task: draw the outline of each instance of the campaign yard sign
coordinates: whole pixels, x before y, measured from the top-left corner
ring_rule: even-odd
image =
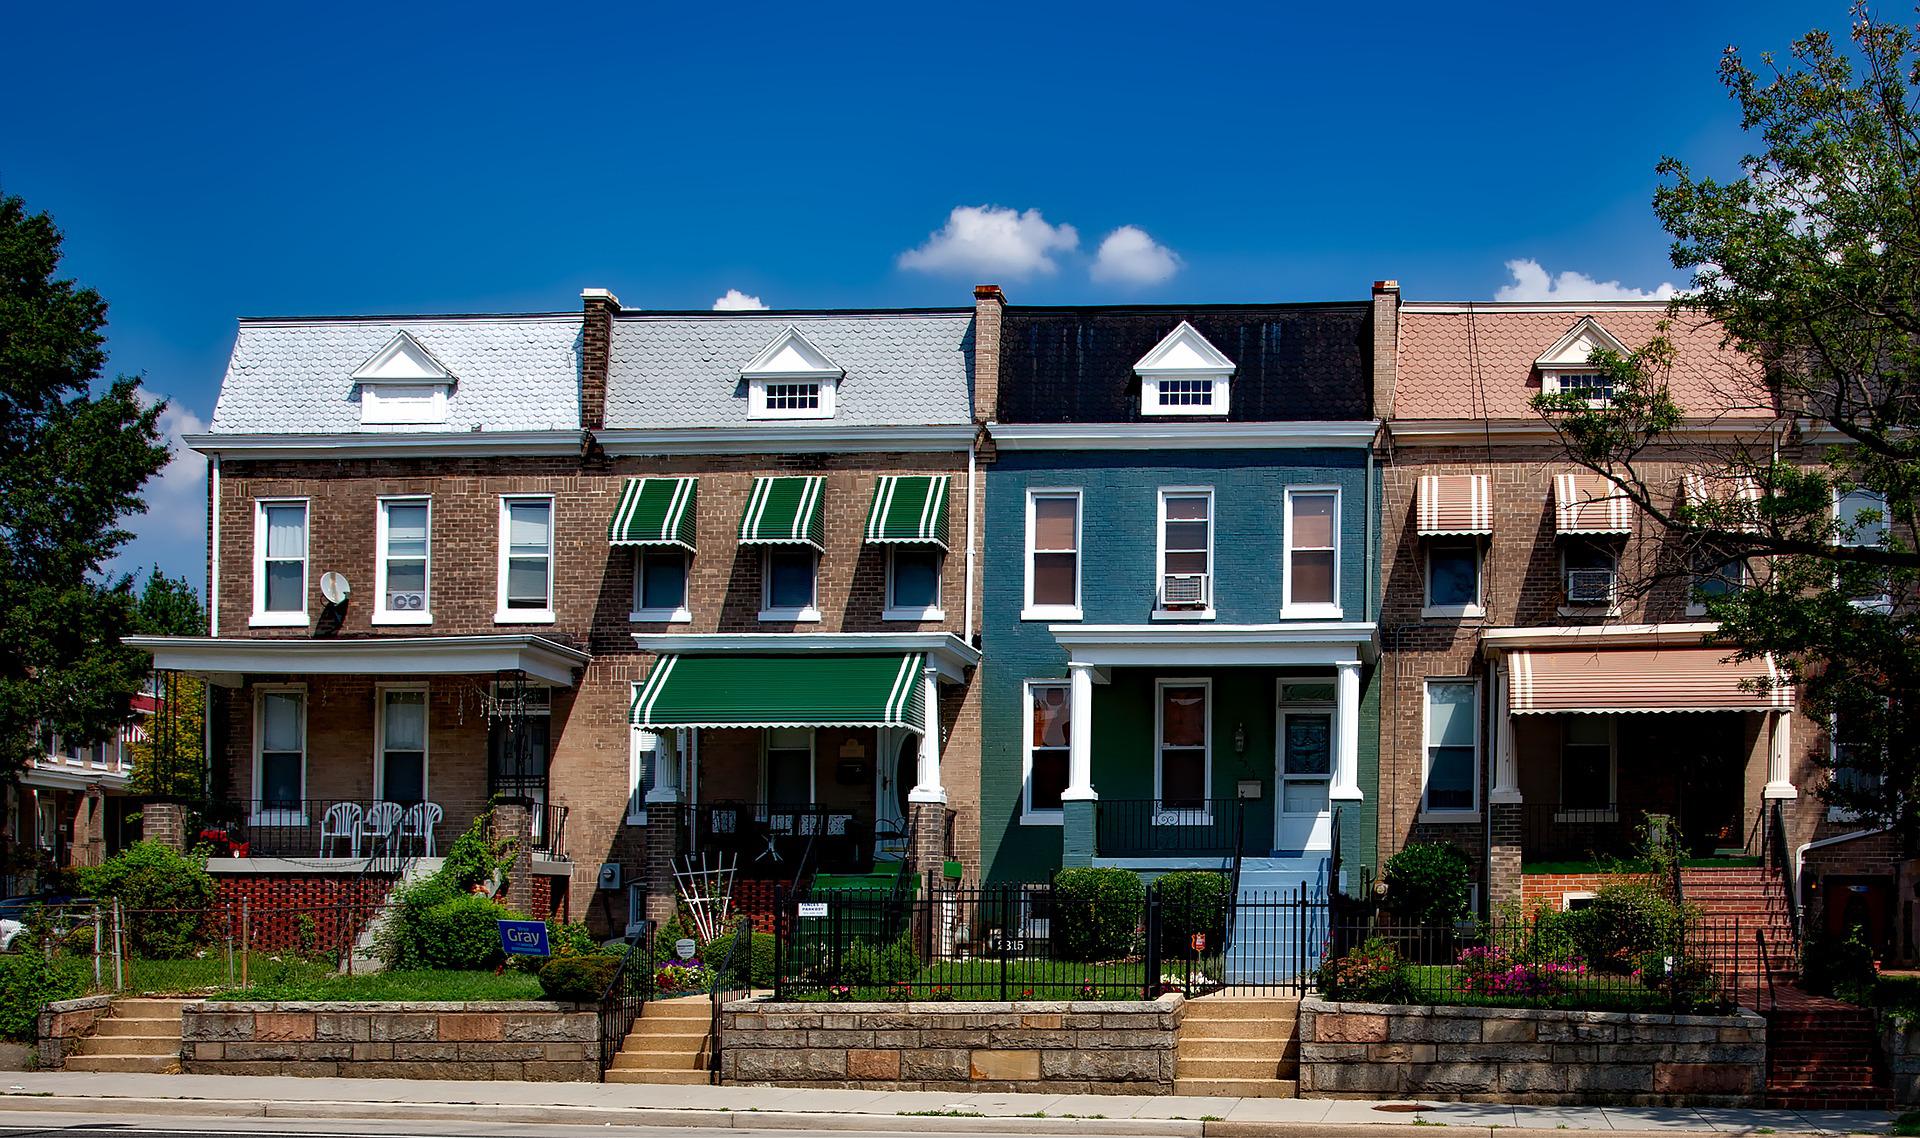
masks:
[[[504,952],[510,955],[550,956],[547,928],[545,922],[525,920],[499,920],[497,923]]]

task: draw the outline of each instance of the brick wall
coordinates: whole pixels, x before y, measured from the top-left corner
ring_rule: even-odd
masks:
[[[309,935],[316,952],[330,952],[358,937],[392,888],[393,878],[380,876],[319,874],[217,875],[215,902],[236,920],[245,912],[249,942],[255,950],[272,952],[302,947]],[[313,923],[304,927],[303,915]]]
[[[1577,873],[1573,874],[1526,874],[1522,876],[1522,906],[1529,913],[1537,905],[1544,905],[1553,910],[1563,909],[1566,894],[1591,894],[1610,884],[1615,884],[1638,879],[1630,876],[1604,873]]]

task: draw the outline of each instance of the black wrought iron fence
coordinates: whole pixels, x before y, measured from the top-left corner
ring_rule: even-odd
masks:
[[[602,1071],[610,1068],[646,1001],[656,996],[656,976],[659,964],[655,952],[655,924],[651,921],[642,921],[638,929],[630,934],[612,979],[601,998],[599,1009]]]

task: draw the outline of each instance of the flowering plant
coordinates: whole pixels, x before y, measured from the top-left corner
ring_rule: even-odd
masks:
[[[671,961],[660,965],[655,974],[655,989],[664,992],[686,992],[705,991],[711,986],[712,973],[697,957],[684,961]]]
[[[845,984],[837,984],[829,987],[828,992],[831,999],[838,1001],[852,1000],[852,990],[850,986]]]

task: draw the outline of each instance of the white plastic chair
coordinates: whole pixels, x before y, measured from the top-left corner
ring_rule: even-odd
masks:
[[[395,829],[400,826],[405,808],[399,803],[384,801],[375,801],[365,812],[357,832],[367,843],[368,855],[372,856],[376,842],[389,842],[388,855],[394,854],[391,844]]]
[[[341,802],[330,806],[324,813],[320,827],[318,856],[327,858],[332,841],[345,839],[349,844],[350,856],[357,857],[360,843],[359,830],[364,811],[357,803]]]
[[[405,808],[401,829],[402,839],[421,839],[423,857],[435,857],[434,830],[443,818],[442,808],[435,803],[422,801]]]

